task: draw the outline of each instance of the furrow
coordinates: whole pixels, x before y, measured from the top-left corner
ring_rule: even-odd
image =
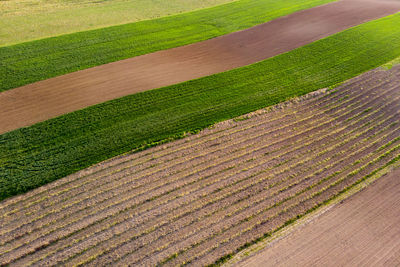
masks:
[[[87,174],[87,172],[96,171],[100,170],[109,163],[110,162],[104,162],[106,163],[97,166],[88,171],[84,171],[79,173],[80,175],[73,175],[68,178],[73,179],[79,179],[82,174]],[[2,203],[0,205],[0,210],[4,209],[12,204],[16,204],[19,199],[20,201],[21,197],[18,197]],[[69,180],[67,181],[67,179],[63,179],[63,181],[58,181],[46,187],[46,189],[50,189],[52,186],[57,187],[61,185],[62,183],[67,182],[72,182]],[[31,197],[28,197],[29,193],[25,195],[27,204],[28,208],[30,203],[34,203],[38,201],[34,201]],[[147,156],[154,152],[157,152],[157,150],[152,151],[152,149],[150,149],[150,150],[141,154],[147,155]],[[130,157],[137,158],[135,157],[140,157],[140,153],[130,155],[129,159]],[[186,138],[181,142],[186,142],[186,139],[190,141],[191,137],[187,138]],[[42,190],[41,194],[44,194],[45,190],[44,188],[40,189]],[[2,212],[2,214],[6,214],[8,212]],[[158,148],[157,146],[157,149],[166,149],[164,148]],[[44,199],[46,199],[46,196],[44,196]],[[124,158],[123,156],[122,158],[118,158],[120,159]],[[36,190],[35,192],[36,192],[40,190]],[[218,126],[221,127],[221,125]]]
[[[144,250],[142,251],[140,251],[136,253],[138,254],[133,257],[135,258],[141,257],[143,256],[143,251],[146,251],[150,251],[147,249],[148,250],[144,249],[143,249]],[[355,155],[357,155],[361,153],[365,152],[365,149],[364,151],[362,147],[361,152],[359,150],[358,153]],[[152,244],[151,246],[152,248],[156,248],[158,247],[153,245],[155,244]],[[165,238],[171,239],[171,236],[169,235]],[[182,239],[181,238],[181,236],[176,239],[178,240]],[[399,133],[397,130],[395,133],[395,135]],[[196,228],[193,228],[193,231],[196,231]],[[226,219],[223,223],[223,224],[226,223]],[[352,158],[354,158],[354,155],[352,155]],[[170,244],[166,244],[167,247]],[[196,235],[198,234],[197,232]]]
[[[112,245],[116,245],[114,243],[113,244],[105,245],[104,244],[104,248],[99,248],[101,249],[95,248],[98,250],[102,251],[104,249],[108,248]],[[132,233],[137,234],[138,234],[138,229],[132,228],[132,226],[129,227],[129,228]],[[206,194],[202,194],[205,196],[207,195],[209,199],[210,195],[205,193]],[[124,238],[127,238],[126,233],[124,233]],[[139,214],[135,216],[140,216],[142,219],[142,215],[140,214]],[[141,228],[143,227],[143,224],[140,224]],[[196,215],[193,217],[198,218],[198,216]],[[224,186],[221,186],[221,188],[224,188]],[[116,234],[114,230],[114,235]],[[183,208],[180,205],[181,209]],[[163,209],[165,208],[161,208],[159,209]],[[232,192],[235,193],[235,191]],[[156,226],[159,227],[159,225]],[[256,180],[256,177],[255,178]],[[153,228],[154,230],[154,227]]]
[[[213,233],[213,238],[208,239],[208,241],[196,246],[194,249],[181,251],[184,252],[167,264],[171,266],[180,262],[189,262],[199,256],[203,255],[213,248],[229,241],[240,234],[252,230],[255,226],[266,222],[270,220],[286,210],[289,209],[305,199],[312,199],[312,193],[316,194],[323,190],[324,191],[336,183],[340,183],[345,179],[346,175],[352,177],[352,171],[347,171],[346,173],[340,176],[334,176],[337,178],[332,184],[332,180],[325,183],[310,184],[311,189],[304,192],[300,191],[301,194],[284,202],[283,201],[283,206],[279,205],[262,213],[254,214],[241,221],[241,224],[234,227],[230,227],[226,226],[220,235]],[[364,157],[366,162],[378,159],[383,154],[379,154],[379,156],[375,155],[374,156],[370,155],[368,157]],[[125,258],[124,261],[117,263],[119,264],[123,264],[128,261],[134,262],[132,258]],[[146,266],[148,262],[141,262],[141,265]],[[154,256],[149,260],[154,261]],[[373,172],[372,166],[371,168]]]
[[[398,158],[400,154],[397,153],[384,161],[374,168],[370,168],[357,175],[349,175],[348,179],[344,179],[330,186],[329,190],[320,191],[311,196],[310,196],[305,200],[310,204],[308,205],[301,203],[300,210],[298,207],[294,208],[293,207],[285,212],[285,217],[279,216],[273,221],[271,220],[266,223],[262,223],[255,229],[245,234],[239,236],[234,240],[221,247],[214,246],[213,251],[208,253],[203,257],[195,261],[191,261],[190,263],[196,265],[209,264],[214,262],[224,255],[235,252],[237,248],[242,246],[247,243],[251,243],[252,241],[262,237],[278,228],[283,226],[287,221],[295,219],[302,215],[306,214],[308,211],[341,193],[343,191],[366,178],[377,170],[390,164],[390,161]]]

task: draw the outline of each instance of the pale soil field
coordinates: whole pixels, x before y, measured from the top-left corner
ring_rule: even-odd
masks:
[[[345,0],[297,12],[289,15],[249,29],[194,44],[158,52],[112,63],[53,78],[10,90],[0,93],[0,134],[23,127],[89,106],[135,93],[178,83],[244,66],[294,49],[367,21],[393,14],[400,10],[400,2],[387,1]]]
[[[159,264],[170,266],[189,263],[197,266],[211,264],[228,254],[233,254],[242,247],[277,230],[290,221],[303,215],[379,170],[391,164],[400,157],[400,67],[395,67],[389,71],[374,70],[357,77],[332,90],[322,90],[299,99],[218,124],[195,135],[137,153],[117,157],[22,195],[0,202],[0,264],[45,266],[59,264],[96,266],[105,264],[148,266]]]
[[[236,0],[134,0],[82,0],[84,1],[74,0],[70,1],[64,0],[4,0],[0,2],[0,46],[9,45],[47,37],[87,30],[157,18],[181,13],[214,6],[235,1]]]
[[[367,188],[336,206],[321,216],[282,239],[272,244],[253,256],[236,264],[236,266],[363,266],[400,266],[400,168],[383,177]]]

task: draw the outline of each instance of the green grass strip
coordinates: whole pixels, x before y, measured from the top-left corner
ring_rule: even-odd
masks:
[[[252,65],[180,84],[132,95],[97,105],[31,126],[0,135],[0,199],[28,191],[109,158],[132,150],[147,147],[164,140],[182,137],[185,132],[199,130],[215,123],[284,101],[288,98],[305,94],[309,92],[336,84],[390,61],[400,55],[400,13],[358,26],[292,51]]]
[[[14,0],[12,1],[0,1],[0,46],[6,46],[34,40],[57,36],[64,34],[79,32],[117,25],[159,18],[211,7],[232,2],[236,0],[136,0],[105,0],[99,1],[87,0]]]
[[[248,28],[291,13],[333,1],[333,0],[241,0],[236,2],[174,16],[111,27],[50,38],[4,47],[0,47],[0,92],[30,83],[87,68],[156,51],[180,46],[201,41],[232,32]]]

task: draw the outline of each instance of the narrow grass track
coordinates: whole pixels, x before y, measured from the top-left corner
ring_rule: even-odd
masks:
[[[380,169],[400,159],[400,67],[394,67],[391,71],[374,70],[357,77],[330,91],[321,91],[271,109],[263,110],[232,120],[218,124],[195,135],[134,154],[118,157],[17,197],[0,202],[0,263],[18,266],[33,265],[39,266],[59,264],[95,266],[109,264],[148,266],[158,264],[173,266],[185,263],[204,265],[215,263],[257,239],[279,228]]]

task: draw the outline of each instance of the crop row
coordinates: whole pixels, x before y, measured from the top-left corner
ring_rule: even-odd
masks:
[[[43,210],[43,207],[45,207],[43,204],[44,203],[39,203],[41,204],[40,206]],[[53,201],[55,201],[53,197],[52,199],[52,203],[55,204],[55,202]],[[114,175],[113,179],[114,178],[113,180],[116,181],[116,177]],[[37,216],[37,214],[36,213],[36,217],[39,218],[41,217]],[[32,213],[32,209],[33,208],[29,209]],[[25,223],[29,221],[25,220]],[[27,216],[25,215],[29,215],[25,213],[24,215]],[[129,178],[128,176],[127,178]],[[33,210],[34,212],[34,209]]]
[[[157,240],[160,245],[161,243],[165,247],[171,245],[163,243],[163,239],[166,239],[170,241],[173,236],[175,236],[175,240],[182,240],[186,236],[181,234],[186,230],[190,233],[196,233],[197,237],[198,232],[205,229],[210,229],[210,224],[209,226],[210,220],[203,220],[198,223],[194,225],[190,225],[189,228],[193,230],[185,229],[181,229],[173,235],[171,237],[171,233],[167,235],[163,236],[161,240]],[[139,259],[145,255],[152,255],[153,252],[152,249],[155,250],[159,247],[156,244],[152,243],[144,247],[140,250],[135,252],[134,258]],[[241,210],[245,213],[252,209],[259,202],[263,202],[259,200],[258,202],[256,201],[253,203],[252,208],[248,208],[236,210],[232,213],[234,214]],[[220,219],[219,216],[215,216],[219,223],[225,227],[230,227],[227,224],[228,217],[223,220]],[[287,189],[284,188],[291,188],[292,186],[287,184],[282,186],[277,192],[283,192]],[[134,244],[137,246],[141,243],[140,240],[135,240]],[[121,250],[118,250],[118,255],[121,255]],[[260,195],[265,197],[265,193]],[[276,202],[276,198],[271,201]],[[132,249],[132,244],[129,244],[131,249]],[[251,205],[250,201],[247,205]],[[313,178],[313,175],[309,176]],[[280,194],[281,198],[283,194]],[[201,224],[204,227],[200,227]],[[114,259],[116,257],[111,257]],[[210,231],[214,231],[214,229]],[[124,237],[125,239],[125,234]]]
[[[228,254],[234,253],[236,249],[249,243],[283,226],[287,222],[300,217],[304,214],[306,214],[308,210],[311,210],[337,195],[370,175],[380,168],[394,160],[392,159],[398,160],[399,155],[398,151],[394,156],[388,157],[385,153],[373,161],[379,161],[379,163],[374,165],[369,166],[368,170],[366,169],[354,175],[352,173],[348,175],[347,180],[342,179],[311,195],[296,206],[289,208],[277,218],[266,223],[261,221],[254,230],[242,235],[229,243],[214,248],[208,255],[201,257],[193,257],[190,259],[185,259],[184,262],[188,262],[190,261],[194,264],[212,263],[224,256]],[[171,266],[180,260],[176,260],[169,263]]]
[[[255,215],[248,208],[247,213],[248,219],[244,218],[239,221],[245,223],[245,225],[238,225],[234,227],[228,223],[238,223],[234,220],[225,220],[220,224],[221,230],[216,230],[219,228],[208,227],[202,232],[208,232],[209,234],[205,236],[200,232],[196,232],[192,234],[190,239],[183,241],[179,237],[176,239],[178,243],[174,246],[171,244],[166,244],[164,248],[167,254],[181,253],[186,252],[190,254],[205,253],[211,248],[220,244],[220,240],[224,241],[226,240],[221,238],[231,238],[248,230],[248,227],[252,226],[251,221],[255,220],[259,217],[265,216],[265,214],[261,216]],[[125,261],[121,264],[128,262],[134,263],[142,258],[143,251],[137,251],[137,252],[130,254],[129,257],[125,257]],[[165,252],[158,254],[150,254],[149,260],[156,262],[166,256]],[[286,207],[282,207],[278,206],[273,206],[278,212],[285,211]],[[301,192],[307,195],[311,192],[302,190]],[[181,260],[183,263],[189,260],[187,259],[182,260],[181,257],[176,260]],[[350,175],[354,171],[350,169],[346,173]],[[359,157],[353,157],[353,163],[355,159],[359,161]],[[202,236],[207,243],[200,245],[203,241]],[[372,156],[367,158],[367,160],[375,159]],[[140,260],[141,264],[146,265],[146,262]],[[157,247],[151,246],[151,248],[157,251]],[[223,233],[222,237],[217,234]],[[278,203],[281,204],[281,202],[278,198]],[[276,212],[269,212],[273,215]],[[307,183],[302,185],[307,187]],[[251,208],[254,210],[257,206]],[[381,154],[377,155],[377,159]],[[217,236],[217,240],[213,239]],[[399,133],[397,130],[397,137]],[[386,149],[389,151],[390,147]],[[268,207],[265,208],[269,211]],[[240,228],[243,231],[239,231]],[[316,178],[317,183],[319,182]]]
[[[116,177],[113,173],[120,172],[130,170],[132,164],[127,167],[121,168],[112,172],[108,172],[101,176],[93,175],[89,180],[88,176],[84,176],[79,180],[83,182],[74,187],[74,188],[78,188],[80,192],[87,192],[86,188],[84,187],[82,183],[85,182],[85,184],[91,187],[100,188],[101,185],[107,183],[112,180],[112,181],[116,181],[116,179],[120,179],[129,176],[125,173],[122,177]],[[25,208],[23,209],[28,209],[30,213],[34,212],[38,208],[42,209],[47,206],[43,200],[36,203],[33,200],[32,202],[36,204],[35,206],[29,205],[23,206],[23,204],[19,205]],[[223,148],[222,144],[226,143],[230,144],[227,146],[237,146],[239,140],[236,135],[235,138],[231,138],[228,140],[219,140],[220,145],[216,146],[216,150],[220,150]],[[58,192],[60,192],[64,196],[61,200],[65,201],[71,199],[65,197],[65,193],[72,193],[69,187],[64,186],[60,188]],[[258,136],[262,136],[265,138],[267,136],[268,132],[267,132],[263,131],[263,128],[251,127],[255,132],[260,132],[263,134],[258,134]],[[51,197],[51,206],[57,203],[55,195],[56,195],[52,189],[50,194],[48,194],[47,199]],[[290,131],[290,129],[295,129],[296,131],[300,130],[294,126],[296,125],[292,123],[280,129],[282,131]],[[272,128],[269,132],[276,133],[276,130],[267,123],[261,119],[261,125],[265,125],[266,128]],[[317,116],[330,111],[325,109],[323,112],[315,112],[311,114]],[[7,218],[0,219],[2,221],[8,222],[13,216],[10,218],[9,214],[5,213]],[[131,175],[136,173],[141,170],[135,170],[135,172],[130,172],[127,174]],[[204,156],[208,154],[206,153],[210,153],[209,149],[206,149],[208,151],[202,152]],[[150,166],[152,169],[155,165],[154,161],[152,161]],[[256,126],[260,125],[258,117],[257,120],[251,120],[257,122]],[[194,146],[196,151],[204,151],[205,149],[199,149]],[[245,130],[250,130],[247,126],[246,128],[241,130],[242,133]],[[301,120],[301,122],[306,123],[308,120]],[[233,133],[231,132],[228,134],[235,135],[237,131]],[[172,167],[176,166],[178,164],[173,164],[169,166]],[[236,144],[232,142],[232,139],[235,139]],[[193,151],[192,149],[185,149],[190,151],[189,153]],[[187,165],[188,159],[186,158],[185,164]],[[372,89],[368,91],[372,91],[376,88],[372,88]],[[17,211],[15,210],[10,213],[14,213]],[[97,183],[88,183],[93,181]],[[19,216],[18,212],[15,216]],[[26,216],[30,214],[26,213],[25,213]],[[153,156],[156,157],[157,153]],[[291,118],[294,120],[297,118]],[[352,100],[350,98],[348,101]],[[249,126],[254,126],[253,124]],[[195,154],[197,152],[192,152]],[[140,164],[141,166],[145,164]],[[165,168],[165,165],[162,166]],[[243,136],[246,137],[246,135]],[[195,158],[195,156],[192,157]]]
[[[18,233],[21,233],[19,232],[23,229],[18,229]],[[48,226],[47,224],[46,226]],[[15,239],[15,236],[14,237]]]
[[[244,189],[253,187],[252,192],[255,195],[254,187],[257,183],[261,183],[258,187],[259,194],[258,197],[265,197],[265,191],[262,195],[263,188],[271,188],[279,184],[284,176],[278,176],[272,180],[271,174],[266,176],[270,178],[269,179],[265,177],[252,177],[252,179],[255,183],[248,185],[240,191],[233,191],[229,202],[223,199],[217,199],[215,203],[218,204],[212,208],[206,203],[201,203],[205,206],[200,206],[201,209],[196,211],[188,209],[185,215],[184,223],[191,226],[190,228],[199,230],[200,229],[198,224],[191,225],[192,223],[200,221],[200,223],[205,223],[202,221],[205,211],[208,217],[215,214],[209,214],[213,209],[217,209],[218,213],[227,213],[236,205],[234,201],[243,201],[251,195]],[[145,238],[148,239],[150,232],[156,230],[159,232],[164,232],[163,236],[171,232],[165,232],[164,228],[168,229],[172,225],[177,230],[186,225],[178,224],[178,221],[173,222],[170,220],[165,221],[162,225],[154,225],[153,221],[152,219],[150,229],[149,223],[141,224],[139,228],[129,228],[129,231],[122,232],[119,234],[123,240],[129,240],[130,236],[136,236],[135,240],[135,244],[141,243],[139,236],[143,236],[142,232],[146,234]],[[95,250],[104,253],[114,247],[121,242],[121,238],[116,243],[116,229],[113,230],[114,235],[112,239],[100,246],[96,245]],[[225,191],[225,187],[222,191],[213,192],[207,197],[207,201],[213,201],[216,195],[221,196],[219,195],[227,196],[223,191],[231,193],[229,190],[234,188],[229,188]],[[245,202],[249,205],[256,203],[256,199],[253,197]],[[181,209],[173,213],[176,217],[181,212]],[[196,207],[196,205],[190,205],[192,209]],[[296,171],[301,173],[301,169]],[[293,173],[289,176],[293,178]],[[266,181],[261,184],[264,179]],[[243,205],[243,202],[238,204]],[[147,228],[149,230],[142,230]],[[180,212],[177,215],[176,212]],[[98,241],[97,237],[95,241]],[[246,207],[241,208],[245,209]]]
[[[199,146],[213,141],[220,143],[224,143],[224,137],[229,136],[233,136],[237,133],[264,124],[271,128],[271,132],[275,128],[273,124],[280,119],[284,122],[288,120],[293,121],[295,113],[290,113],[278,112],[285,114],[282,116],[273,116],[270,111],[267,116],[258,117],[256,121],[254,118],[238,125],[225,123],[218,125],[218,131],[213,130],[210,134],[203,133],[200,137],[195,135],[176,141],[174,146],[169,144],[155,147],[143,152],[133,154],[129,156],[124,156],[91,168],[90,171],[85,171],[83,175],[76,174],[40,188],[34,192],[26,194],[23,198],[17,197],[5,202],[1,203],[0,208],[2,212],[1,217],[6,217],[22,209],[27,209],[32,210],[33,205],[43,205],[45,200],[51,197],[54,204],[54,196],[63,195],[71,190],[75,189],[84,191],[82,187],[92,181],[109,182],[107,178],[114,173],[126,170],[130,170],[134,167],[144,169],[147,162],[152,166],[155,164],[161,164],[155,160],[160,159],[164,162],[171,154],[175,156],[169,160],[174,160],[180,156],[190,155],[191,151],[194,155],[203,150]],[[302,101],[302,114],[315,112],[315,107],[312,102],[305,106],[305,102],[309,101]],[[350,90],[355,88],[350,87],[345,91],[328,98],[328,95],[324,95],[324,102],[338,98],[347,91],[353,93],[359,90]],[[318,98],[313,100],[320,105],[322,101],[317,102]],[[289,123],[286,128],[291,129]],[[286,107],[285,111],[290,110]],[[189,146],[186,144],[190,141]],[[87,176],[91,176],[90,180]],[[178,154],[181,150],[182,153]]]
[[[94,234],[98,232],[93,233],[92,231],[94,230],[92,228],[90,232],[87,233]],[[87,237],[85,233],[81,233],[81,232],[78,234],[83,234],[83,236]],[[114,235],[115,233],[115,228],[113,231]],[[98,240],[98,236],[97,235],[96,240]],[[141,216],[140,217],[141,219]]]

